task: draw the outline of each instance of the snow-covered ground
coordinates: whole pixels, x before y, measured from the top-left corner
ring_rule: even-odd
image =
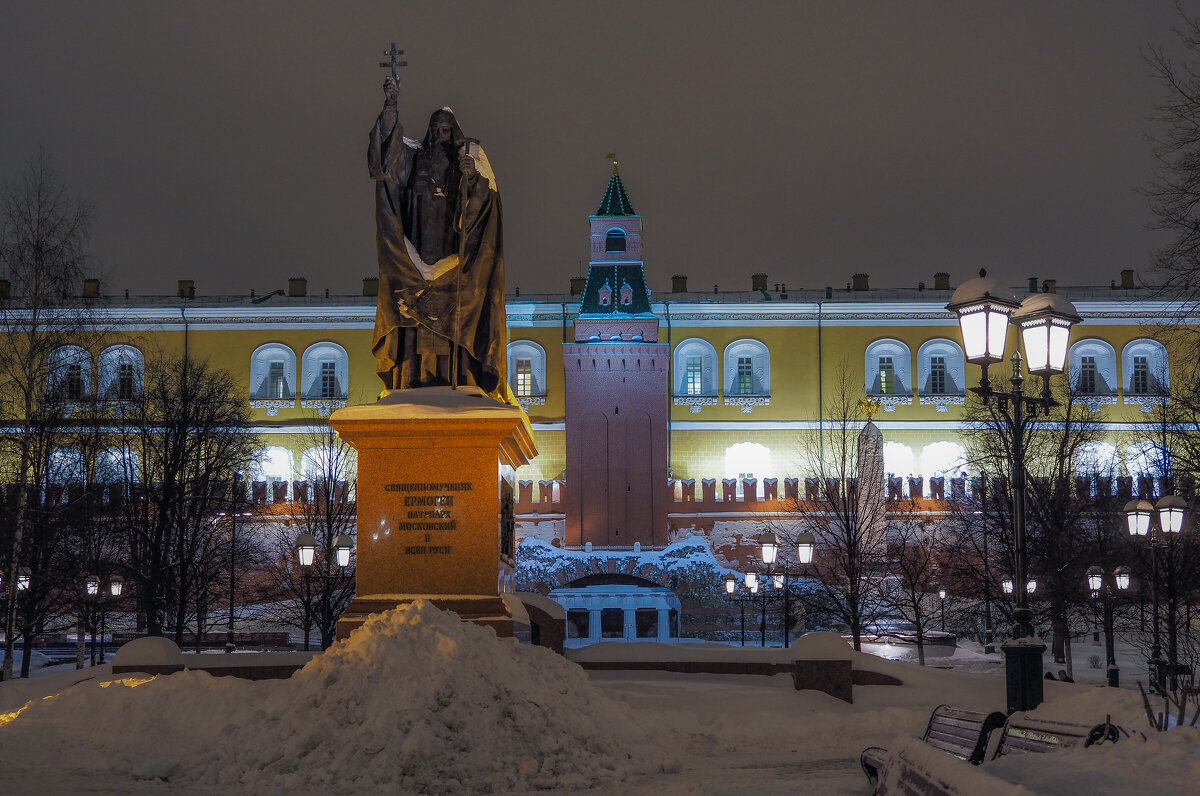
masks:
[[[896,675],[905,685],[856,687],[852,706],[815,691],[795,691],[790,677],[583,671],[548,651],[497,639],[488,631],[461,623],[425,604],[389,612],[285,682],[249,682],[188,672],[143,682],[141,677],[112,682],[109,668],[62,671],[0,685],[0,789],[5,793],[71,793],[196,794],[579,792],[657,796],[757,794],[864,794],[868,791],[857,754],[867,745],[894,746],[921,732],[932,708],[939,703],[989,710],[1003,707],[1003,679],[998,658],[961,647],[942,670],[850,652],[856,666]],[[1031,793],[1195,793],[1200,774],[1200,733],[1184,728],[1143,742],[1139,736],[1109,747],[1002,761],[984,767]],[[1089,722],[1102,722],[1106,714],[1131,729],[1146,729],[1137,691],[1046,681],[1047,703],[1038,714]],[[797,645],[827,650],[830,640],[813,638]]]

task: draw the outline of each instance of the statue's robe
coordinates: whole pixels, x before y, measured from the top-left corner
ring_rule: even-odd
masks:
[[[376,180],[377,249],[380,281],[372,349],[377,361],[377,372],[387,390],[451,384],[452,344],[459,343],[458,384],[475,386],[504,402],[510,394],[506,380],[504,284],[500,199],[493,174],[483,150],[474,142],[468,146],[478,172],[472,180],[463,181],[457,155],[464,139],[455,121],[450,147],[434,141],[430,132],[422,143],[403,137],[394,107],[386,106],[371,133],[368,157],[370,175]],[[465,187],[466,205],[459,224],[459,194]],[[460,259],[460,235],[465,235],[465,245]]]

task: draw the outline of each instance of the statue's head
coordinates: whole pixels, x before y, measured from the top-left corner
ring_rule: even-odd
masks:
[[[429,129],[425,142],[427,146],[436,143],[456,146],[462,142],[463,136],[452,110],[448,108],[442,108],[432,114],[429,124]]]

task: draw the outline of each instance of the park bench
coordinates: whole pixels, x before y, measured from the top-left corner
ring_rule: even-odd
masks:
[[[1085,725],[1039,719],[1024,713],[1015,713],[1006,722],[996,751],[992,759],[1020,753],[1043,753],[1080,745],[1087,747],[1099,742],[1116,742],[1120,736],[1120,730],[1109,722],[1096,725]]]
[[[986,751],[989,734],[1005,724],[1005,715],[1000,712],[987,713],[953,708],[947,705],[940,705],[933,710],[921,740],[929,746],[945,752],[976,765],[983,761]],[[873,787],[878,785],[881,768],[888,755],[888,751],[880,747],[869,747],[862,752],[859,762]]]
[[[927,729],[926,745],[941,749],[974,764],[982,763],[988,744],[988,735],[998,724],[993,723],[996,716],[1004,725],[992,760],[1014,754],[1043,753],[1078,746],[1088,747],[1096,743],[1117,741],[1121,734],[1119,728],[1107,722],[1097,725],[1085,725],[1039,719],[1024,713],[1016,713],[1005,722],[1001,713],[986,714],[974,713],[977,717],[984,716],[989,727],[985,730],[983,721],[979,726],[978,744],[969,758],[965,753],[967,735],[960,730],[958,746],[952,741],[939,745],[929,742]],[[990,778],[985,769],[951,769],[931,758],[918,747],[902,748],[893,754],[877,748],[869,748],[862,753],[862,765],[878,796],[919,793],[925,796],[961,796],[974,792]],[[934,727],[936,715],[946,706],[940,706],[930,718],[930,727]],[[972,711],[955,711],[968,714]]]

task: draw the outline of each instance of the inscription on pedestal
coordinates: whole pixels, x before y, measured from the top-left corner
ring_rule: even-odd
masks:
[[[445,532],[457,531],[456,507],[461,507],[460,501],[467,496],[460,494],[474,491],[474,482],[420,482],[390,483],[383,485],[386,493],[403,493],[401,517],[396,523],[396,532],[412,534],[408,537],[400,537],[406,541],[402,548],[405,555],[447,555],[452,553],[454,547],[439,535]],[[419,534],[424,536],[419,542],[415,538]]]

